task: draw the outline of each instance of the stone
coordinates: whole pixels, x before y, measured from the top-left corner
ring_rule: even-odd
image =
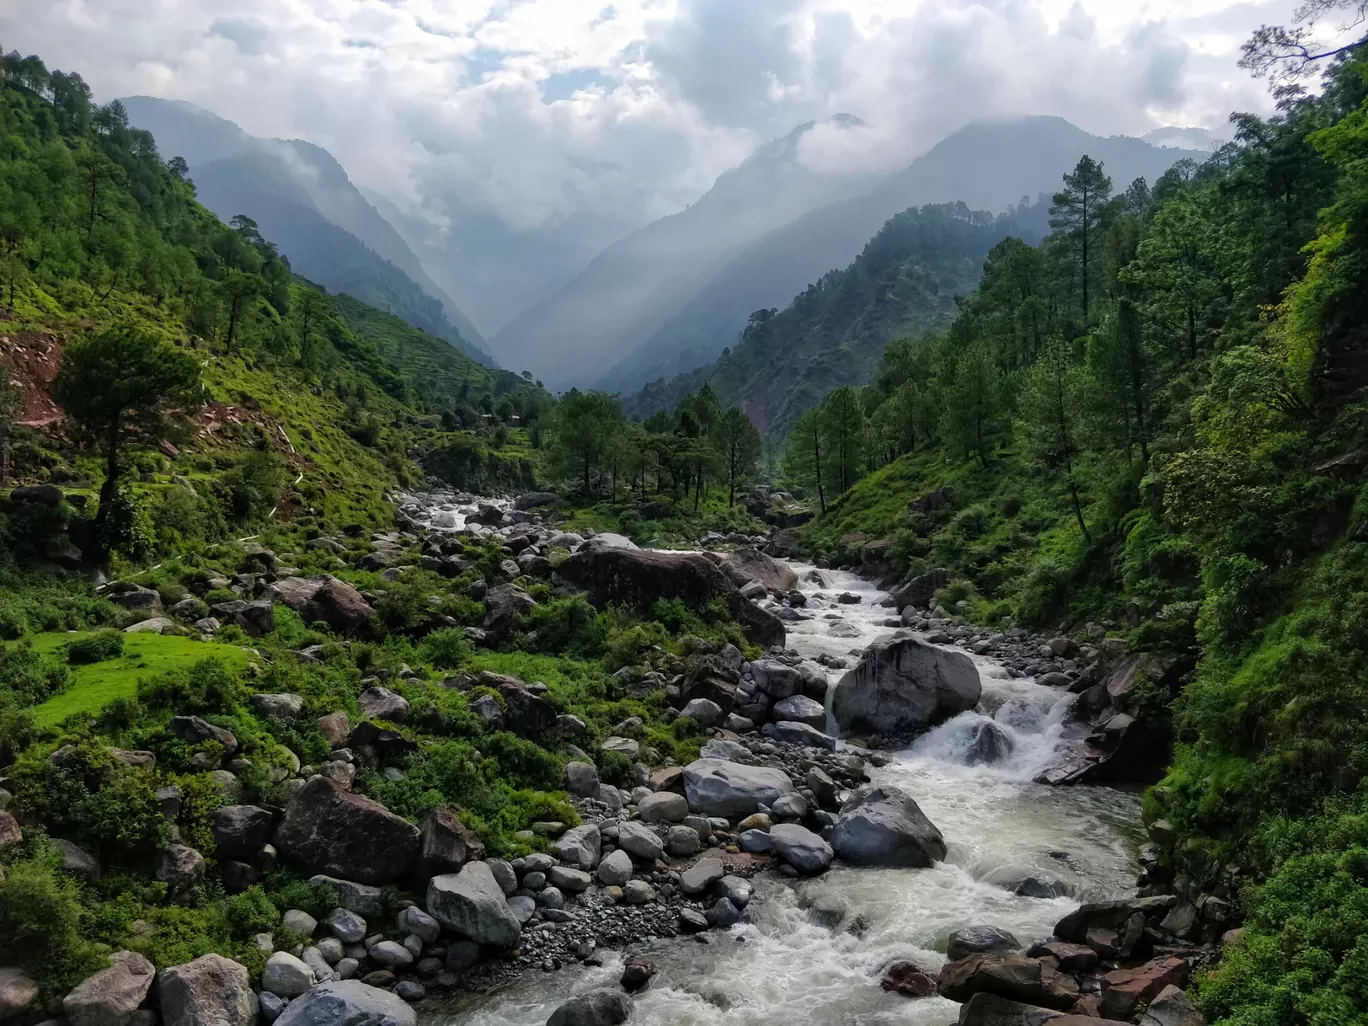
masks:
[[[678,916],[678,924],[681,931],[687,933],[696,933],[707,929],[710,925],[704,914],[695,909],[686,906],[680,909]]]
[[[800,793],[792,792],[781,796],[774,802],[771,811],[774,818],[786,820],[801,820],[806,817],[808,810],[807,802]]]
[[[726,714],[720,705],[709,699],[700,697],[690,700],[681,711],[681,715],[690,717],[706,728],[718,726],[722,721]]]
[[[1206,1026],[1205,1018],[1196,1008],[1183,990],[1173,985],[1167,985],[1149,1004],[1144,1014],[1139,1021],[1139,1026]]]
[[[432,809],[425,815],[420,826],[419,852],[414,865],[414,874],[421,882],[437,875],[458,872],[468,861],[483,859],[484,845],[476,834],[458,820],[455,809]]]
[[[250,705],[258,715],[292,721],[302,713],[305,705],[305,699],[300,695],[288,693],[259,693],[251,696]]]
[[[219,855],[224,858],[247,860],[252,858],[271,840],[273,817],[270,810],[253,805],[230,805],[215,810],[210,817],[212,831]]]
[[[100,875],[100,867],[96,858],[69,840],[57,838],[50,838],[47,843],[60,854],[61,868],[66,872],[88,883],[98,882]]]
[[[550,884],[565,892],[580,893],[586,890],[592,885],[593,879],[589,873],[583,870],[558,865],[551,868],[547,875]]]
[[[298,938],[307,939],[312,937],[317,928],[317,920],[307,912],[297,909],[291,909],[286,911],[282,917],[281,924],[286,932]]]
[[[697,832],[694,828],[681,825],[675,825],[669,828],[666,840],[666,851],[672,858],[687,858],[697,853],[701,846],[701,841]]]
[[[211,608],[212,615],[222,623],[234,623],[251,637],[260,637],[273,631],[275,627],[274,606],[269,600],[235,600],[214,604]]]
[[[629,993],[638,991],[645,987],[657,971],[655,965],[648,959],[640,955],[631,955],[625,960],[624,968],[619,981],[620,985]]]
[[[362,942],[366,936],[367,926],[366,920],[350,909],[339,907],[331,911],[326,920],[326,924],[331,933],[345,944],[357,944]]]
[[[1126,1026],[1113,1020],[1105,1020],[1082,1014],[1063,1014],[1056,1010],[1023,1003],[1005,998],[989,992],[981,992],[974,995],[960,1008],[958,1026],[1048,1026]]]
[[[319,731],[335,750],[347,743],[350,733],[350,725],[348,715],[343,711],[337,711],[317,718],[316,725]]]
[[[1078,983],[1070,976],[1057,971],[1046,962],[1022,956],[974,954],[960,960],[946,963],[941,969],[937,983],[938,994],[951,1000],[966,1002],[976,993],[987,992],[1012,1000],[1063,1010],[1071,1007],[1079,997]]]
[[[715,884],[715,890],[720,896],[725,897],[738,909],[744,909],[749,903],[753,893],[753,888],[749,881],[742,878],[730,875],[725,875]]]
[[[992,926],[969,926],[956,931],[950,935],[947,946],[947,960],[957,961],[975,954],[992,954],[997,955],[1008,954],[1020,951],[1022,946],[1018,938],[1008,931]]]
[[[439,938],[441,929],[440,925],[434,918],[417,906],[410,906],[399,913],[396,920],[399,931],[403,933],[415,935],[427,944],[435,943]]]
[[[419,830],[370,798],[342,791],[324,777],[312,777],[290,802],[275,835],[275,845],[285,857],[309,869],[377,886],[405,877],[416,860],[420,845]]]
[[[882,990],[894,992],[910,998],[922,998],[934,994],[936,989],[936,980],[924,969],[912,962],[904,960],[898,960],[889,964],[883,971],[880,985]]]
[[[504,893],[487,864],[483,862],[468,863],[458,874],[445,874],[434,878],[429,882],[426,899],[428,913],[445,926],[480,944],[503,948],[514,946],[521,933],[521,925],[507,904]]]
[[[742,851],[754,854],[760,854],[769,853],[771,849],[771,843],[767,829],[750,829],[741,833],[738,838],[738,843]]]
[[[690,810],[709,816],[740,818],[755,812],[760,804],[771,805],[780,795],[793,791],[793,786],[786,773],[778,769],[745,765],[716,759],[699,759],[684,768],[685,793]]]
[[[782,823],[771,827],[769,834],[772,851],[803,875],[813,875],[825,871],[830,865],[834,856],[832,846],[816,834],[798,824]]]
[[[406,699],[382,686],[373,686],[363,691],[357,698],[357,705],[362,715],[370,718],[399,723],[407,722],[410,711],[410,705]]]
[[[1112,970],[1102,977],[1100,1011],[1104,1016],[1116,1019],[1130,1019],[1139,1006],[1154,999],[1169,986],[1181,988],[1189,981],[1189,963],[1181,957],[1168,956],[1155,959],[1136,968]]]
[[[416,1015],[413,1009],[399,996],[357,980],[344,980],[320,985],[302,997],[291,1002],[277,1021],[278,1026],[416,1026]]]
[[[667,766],[656,770],[651,773],[649,784],[651,791],[671,791],[683,795],[683,771],[681,766]]]
[[[946,858],[947,850],[942,834],[926,817],[912,798],[895,786],[865,787],[855,792],[843,805],[833,831],[832,846],[844,861],[863,866],[908,867],[927,867]]]
[[[338,634],[349,635],[354,634],[368,625],[372,614],[371,607],[355,587],[336,578],[326,577],[300,612],[306,623],[322,621]]]
[[[169,722],[167,728],[169,733],[188,745],[199,745],[209,741],[214,741],[222,744],[224,757],[229,757],[237,750],[238,744],[236,737],[228,730],[214,726],[197,716],[175,716]]]
[[[623,900],[625,904],[632,905],[644,904],[656,899],[656,890],[644,880],[632,879],[623,887]]]
[[[499,859],[489,859],[484,862],[505,895],[512,895],[518,889],[517,875],[511,864],[505,860]]]
[[[803,723],[819,731],[824,731],[826,724],[826,712],[822,704],[801,694],[795,694],[776,702],[772,710],[773,720]]]
[[[633,739],[616,736],[608,736],[601,746],[601,750],[609,752],[616,752],[634,760],[638,758],[640,750],[640,743]]]
[[[603,988],[576,995],[557,1008],[546,1021],[546,1026],[617,1026],[628,1019],[632,1010],[632,1000],[622,991]]]
[[[502,638],[508,635],[520,620],[522,614],[532,609],[536,604],[535,600],[524,590],[509,582],[490,589],[484,597],[486,616],[483,622],[484,629],[494,638]]]
[[[722,859],[709,857],[700,859],[680,876],[679,885],[685,895],[694,896],[705,893],[726,874]]]
[[[287,1000],[268,991],[264,991],[258,995],[259,1017],[261,1021],[269,1024],[274,1022],[284,1010],[288,1004]]]
[[[835,783],[829,775],[819,767],[813,766],[808,770],[805,781],[808,788],[813,794],[821,808],[830,810],[838,808],[838,789]]]
[[[247,968],[239,963],[216,954],[206,954],[188,963],[163,969],[156,976],[163,1026],[252,1026],[255,1016],[256,1002]]]
[[[535,735],[551,728],[556,723],[556,713],[551,705],[517,682],[501,684],[498,689],[505,705],[505,719],[508,729],[523,737]]]
[[[599,860],[602,844],[600,830],[597,824],[586,824],[569,829],[553,842],[552,848],[561,860],[586,871],[594,869]]]
[[[203,879],[206,871],[206,861],[200,852],[186,845],[173,843],[158,852],[154,867],[154,875],[157,880],[166,884],[173,900],[184,900]]]
[[[689,814],[689,805],[684,795],[669,791],[657,791],[638,803],[638,816],[644,822],[664,822],[679,823]]]
[[[1177,898],[1172,895],[1159,896],[1084,904],[1063,918],[1056,924],[1053,932],[1059,939],[1074,943],[1087,943],[1087,931],[1096,928],[1119,931],[1134,914],[1139,913],[1147,920],[1158,924],[1177,903]]]
[[[656,833],[644,824],[634,821],[625,821],[619,827],[618,846],[634,857],[650,861],[661,857],[664,852],[664,843]]]
[[[1092,970],[1098,963],[1099,957],[1095,950],[1087,946],[1058,941],[1042,944],[1038,951],[1033,946],[1031,954],[1044,954],[1057,960],[1061,969],[1071,972]],[[1014,946],[1006,951],[1015,950]]]
[[[802,692],[804,683],[803,678],[799,671],[785,663],[772,659],[762,659],[751,662],[751,672],[758,689],[776,700],[781,700]]]
[[[573,761],[566,764],[566,789],[574,797],[591,798],[597,795],[600,782],[597,769],[592,763]]]
[[[731,580],[739,586],[753,580],[758,582],[769,592],[788,592],[799,588],[798,575],[786,564],[752,546],[735,550],[724,555],[719,565]]]
[[[965,763],[971,766],[997,763],[1006,760],[1012,753],[1014,746],[1010,738],[1001,726],[991,721],[983,721],[976,725],[969,743]]]
[[[600,862],[597,871],[597,876],[600,882],[606,886],[624,886],[631,878],[633,871],[633,867],[630,855],[624,850],[620,848],[613,851]]]
[[[277,951],[269,957],[262,971],[262,988],[282,997],[293,998],[307,993],[317,982],[317,976],[313,969],[299,958],[287,952]]]
[[[369,956],[372,961],[385,968],[395,971],[407,968],[414,962],[414,954],[401,943],[391,940],[384,940],[370,947]]]
[[[521,925],[525,925],[536,912],[537,905],[534,899],[525,895],[514,895],[507,898],[508,905]]]
[[[827,893],[819,896],[809,908],[807,917],[810,922],[821,928],[835,932],[849,913],[849,907],[845,898],[837,893]]]
[[[326,964],[334,967],[345,955],[345,949],[342,941],[336,937],[324,937],[318,941],[315,947]]]
[[[965,653],[938,648],[913,637],[890,636],[879,639],[869,646],[858,664],[841,678],[833,692],[832,711],[838,727],[845,732],[899,736],[921,732],[977,705],[982,688],[977,668]]]
[[[128,1026],[150,990],[155,978],[155,966],[142,955],[131,951],[119,951],[109,957],[109,966],[86,978],[67,994],[62,1003],[63,1013],[70,1026]]]
[[[395,994],[408,1003],[415,1003],[422,1000],[426,997],[426,987],[414,980],[400,980],[395,988]]]
[[[721,929],[729,928],[739,922],[741,918],[740,912],[729,899],[724,896],[717,900],[707,914],[712,925]]]
[[[836,739],[805,723],[789,721],[780,721],[764,725],[763,733],[767,736],[784,743],[835,751]]]

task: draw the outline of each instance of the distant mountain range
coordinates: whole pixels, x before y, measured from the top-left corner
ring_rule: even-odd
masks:
[[[345,293],[399,317],[489,366],[496,363],[479,331],[429,275],[399,232],[355,187],[340,164],[325,149],[300,140],[256,139],[234,124],[190,103],[137,96],[122,100],[132,125],[152,132],[163,157],[181,156],[187,161],[200,201],[226,221],[239,213],[256,221],[264,236],[276,244],[296,273],[333,291]]]

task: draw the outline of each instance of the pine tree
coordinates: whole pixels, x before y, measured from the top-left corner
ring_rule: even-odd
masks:
[[[823,476],[823,451],[822,422],[818,409],[814,407],[807,410],[798,418],[791,431],[783,461],[783,474],[787,480],[807,490],[815,490],[819,500],[819,508],[824,514],[826,510]]]
[[[1088,401],[1086,373],[1073,360],[1068,343],[1056,337],[1041,359],[1028,372],[1018,399],[1019,435],[1024,442],[1031,460],[1044,468],[1061,472],[1070,494],[1076,519],[1085,540],[1090,544],[1092,539],[1084,518],[1077,477],[1082,419]]]
[[[719,419],[713,433],[713,443],[720,456],[723,470],[727,477],[729,492],[729,506],[734,506],[737,484],[744,483],[752,477],[762,451],[762,442],[760,434],[748,417],[737,407],[730,407]]]
[[[1112,184],[1104,172],[1102,164],[1085,155],[1072,172],[1064,176],[1065,189],[1054,195],[1050,223],[1057,237],[1068,241],[1078,254],[1078,267],[1081,286],[1083,321],[1087,322],[1090,312],[1090,282],[1095,273],[1095,244],[1101,229],[1103,211],[1111,194]]]

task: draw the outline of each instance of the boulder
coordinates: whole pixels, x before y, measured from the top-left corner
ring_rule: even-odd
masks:
[[[806,723],[789,721],[780,721],[764,725],[762,732],[766,736],[783,743],[834,751],[837,743],[835,738]]]
[[[584,798],[591,798],[597,795],[600,784],[597,768],[591,763],[578,761],[573,761],[566,764],[566,789],[572,796]]]
[[[804,692],[804,679],[799,670],[775,659],[763,659],[754,661],[751,665],[751,672],[758,689],[777,701]]]
[[[1055,925],[1054,934],[1063,941],[1080,944],[1087,943],[1088,930],[1098,929],[1115,931],[1122,929],[1131,918],[1138,913],[1145,919],[1156,925],[1163,920],[1168,911],[1176,906],[1177,898],[1171,894],[1151,897],[1119,900],[1085,904],[1063,918]]]
[[[951,1000],[966,1002],[975,994],[987,992],[1016,1001],[1059,1009],[1069,1009],[1079,997],[1078,983],[1070,976],[1057,971],[1048,962],[1016,955],[1003,956],[976,954],[961,960],[946,963],[941,969],[937,983],[938,993]]]
[[[225,759],[236,751],[238,746],[237,738],[230,731],[210,724],[198,716],[175,716],[169,722],[167,728],[169,733],[188,745],[197,745],[212,741],[220,743],[223,747]]]
[[[61,866],[64,871],[88,883],[97,883],[100,876],[100,866],[95,857],[72,842],[61,838],[50,838],[48,844],[60,854]]]
[[[255,857],[264,845],[270,842],[274,818],[270,810],[253,805],[233,805],[218,808],[210,816],[213,834],[218,852],[224,858],[249,860]]]
[[[966,763],[971,766],[996,763],[1006,760],[1011,754],[1014,747],[1013,742],[1000,725],[986,719],[975,726],[969,741]]]
[[[822,704],[801,694],[794,694],[775,703],[771,711],[773,720],[795,722],[805,724],[819,731],[824,731],[826,726],[826,711]]]
[[[351,728],[348,715],[345,711],[336,711],[317,718],[315,725],[334,750],[346,744],[349,738]]]
[[[736,550],[723,556],[720,566],[730,579],[739,587],[752,580],[758,580],[769,592],[787,592],[798,588],[799,582],[797,574],[787,565],[753,547],[749,547]]]
[[[12,502],[34,503],[48,506],[55,509],[61,505],[64,500],[64,495],[60,488],[52,484],[41,483],[29,485],[17,486],[10,491],[9,498]]]
[[[155,966],[142,955],[131,951],[119,951],[109,957],[109,966],[86,978],[62,1000],[63,1013],[70,1026],[126,1026],[144,1001],[155,979]]]
[[[396,994],[369,985],[358,980],[345,980],[322,984],[290,1003],[276,1021],[277,1026],[416,1026],[416,1014],[412,1007]]]
[[[886,785],[859,789],[842,806],[832,836],[832,844],[837,854],[845,861],[864,866],[927,867],[946,858],[947,850],[942,834],[926,817],[912,798],[896,787]]]
[[[489,866],[482,862],[468,863],[458,874],[446,874],[435,877],[429,882],[426,898],[427,912],[440,923],[479,944],[502,948],[514,946],[521,933],[521,925],[506,901],[505,895]]]
[[[948,586],[950,578],[949,571],[944,569],[936,569],[917,577],[893,592],[894,608],[900,611],[909,606],[921,608],[929,608],[933,602],[935,591]]]
[[[289,721],[294,719],[302,713],[305,705],[305,700],[301,695],[286,693],[261,693],[251,696],[250,703],[253,711],[262,716],[273,717]]]
[[[419,830],[372,799],[343,791],[325,777],[312,777],[290,802],[275,835],[275,845],[283,856],[309,869],[375,886],[395,881],[407,876],[418,854],[420,843]]]
[[[650,861],[661,857],[664,853],[664,844],[661,838],[647,826],[637,821],[624,821],[619,826],[618,847],[628,852],[633,857]]]
[[[825,871],[831,864],[833,857],[833,849],[825,840],[798,824],[784,823],[772,826],[769,832],[771,850],[800,873],[806,875],[814,875]]]
[[[699,759],[684,768],[685,795],[690,809],[703,815],[738,819],[755,812],[760,804],[771,805],[780,795],[793,791],[793,786],[786,773],[777,769],[747,765],[716,759]]]
[[[666,822],[679,823],[689,814],[688,802],[683,795],[670,791],[658,791],[642,799],[638,804],[638,816],[644,822]]]
[[[524,590],[509,582],[490,589],[484,597],[486,616],[483,623],[485,630],[496,639],[505,637],[514,629],[522,614],[535,606],[535,600]]]
[[[737,686],[739,679],[736,669],[716,656],[704,656],[691,664],[686,671],[681,687],[679,701],[686,706],[692,701],[703,699],[713,703],[725,714],[735,709]]]
[[[1080,1014],[1063,1014],[1056,1010],[1027,1004],[1005,998],[992,993],[981,992],[974,995],[960,1008],[957,1026],[1048,1026],[1128,1026],[1113,1020],[1106,1020]]]
[[[1206,1021],[1181,988],[1169,984],[1151,1001],[1139,1022],[1139,1026],[1206,1026]]]
[[[575,996],[558,1007],[547,1020],[546,1026],[617,1026],[628,1019],[632,1010],[632,1001],[625,992],[604,988],[589,991]]]
[[[255,1018],[256,1004],[247,967],[217,954],[206,954],[188,963],[163,969],[157,974],[158,994],[164,1026],[251,1026]]]
[[[344,581],[329,577],[315,592],[301,614],[306,622],[322,621],[337,633],[347,635],[354,634],[368,626],[372,613],[371,607],[356,588]]]
[[[700,859],[680,876],[680,888],[685,895],[696,896],[704,893],[725,876],[725,866],[720,858],[709,857]]]
[[[410,708],[408,701],[402,697],[381,686],[373,686],[363,691],[357,698],[357,706],[362,715],[374,719],[385,720],[397,723],[403,723],[408,719]]]
[[[958,961],[974,954],[993,954],[997,955],[1014,953],[1021,949],[1021,943],[1014,935],[1007,931],[993,926],[969,926],[956,931],[949,936],[947,950],[947,960]]]
[[[650,611],[659,599],[680,599],[691,608],[701,608],[720,597],[751,640],[764,646],[784,644],[785,632],[782,621],[742,596],[738,588],[715,564],[700,553],[670,553],[596,545],[604,535],[588,543],[558,568],[557,575],[572,586],[586,592],[590,602],[598,608],[616,604]]]
[[[437,875],[458,872],[468,861],[484,858],[484,844],[475,833],[461,823],[452,809],[433,809],[425,815],[420,826],[419,852],[414,865],[414,873],[418,879],[425,880]]]
[[[237,625],[247,634],[252,637],[260,637],[273,631],[275,627],[274,606],[269,600],[234,600],[215,604],[211,608],[212,615],[222,623],[232,623]]]
[[[514,502],[512,507],[516,510],[524,511],[554,504],[559,500],[556,493],[548,491],[535,491],[522,494]]]
[[[562,861],[584,870],[592,870],[597,865],[601,850],[601,838],[599,826],[591,823],[572,828],[564,833],[552,843],[552,848]]]
[[[171,898],[176,901],[184,900],[203,879],[206,871],[206,861],[200,852],[193,848],[182,844],[173,843],[158,852],[154,865],[154,875],[157,880],[167,885]]]
[[[704,727],[709,728],[718,726],[724,718],[725,714],[721,706],[709,699],[700,697],[689,700],[681,711],[681,715],[689,717]]]
[[[924,969],[912,962],[904,960],[898,960],[891,963],[884,969],[880,984],[882,990],[896,992],[906,997],[917,998],[926,997],[935,993],[936,987],[935,977]]]
[[[884,637],[871,644],[855,668],[847,672],[835,687],[832,703],[833,716],[842,731],[897,736],[919,733],[977,705],[982,690],[979,674],[972,660],[962,652],[939,649],[912,637]]]
[[[602,860],[597,869],[597,875],[600,882],[605,886],[615,886],[622,887],[630,880],[633,872],[633,865],[629,854],[624,850],[620,848],[615,850]]]
[[[1112,970],[1102,977],[1100,1008],[1102,1015],[1117,1019],[1130,1019],[1139,1006],[1156,998],[1168,987],[1184,987],[1189,980],[1189,966],[1186,959],[1174,955],[1155,959],[1138,967]]]
[[[321,874],[317,874],[309,878],[308,883],[312,886],[326,886],[337,892],[339,905],[344,909],[355,913],[360,916],[370,916],[378,914],[382,910],[383,898],[381,888]]]
[[[294,998],[306,993],[317,983],[317,976],[314,970],[301,959],[287,952],[277,951],[269,957],[262,971],[261,980],[262,988],[281,997]]]
[[[14,1017],[25,1011],[37,997],[39,992],[37,984],[20,969],[11,967],[0,968],[0,1022]]]
[[[556,721],[556,713],[551,705],[530,691],[519,681],[499,684],[498,689],[504,701],[504,717],[507,728],[520,736],[535,735],[552,727]]]

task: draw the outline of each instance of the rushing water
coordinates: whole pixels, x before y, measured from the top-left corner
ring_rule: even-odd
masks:
[[[1055,922],[1080,902],[1133,894],[1139,838],[1137,801],[1130,795],[1102,788],[1053,788],[1030,782],[1055,753],[1071,696],[1009,675],[990,659],[973,656],[985,685],[979,711],[964,713],[926,735],[871,774],[875,782],[894,784],[913,796],[948,841],[948,860],[929,869],[857,869],[838,865],[821,877],[796,883],[758,877],[748,922],[695,939],[669,939],[644,948],[660,970],[648,989],[635,999],[635,1026],[876,1026],[942,1024],[955,1020],[959,1005],[937,998],[913,1000],[880,990],[880,972],[892,959],[909,958],[931,970],[943,963],[946,937],[960,927],[983,924],[1008,928],[1026,943],[1049,934]],[[877,605],[886,595],[854,574],[797,566],[812,619],[789,624],[789,646],[811,658],[826,652],[851,662],[874,638],[887,633],[891,609]],[[531,974],[500,992],[421,1005],[422,1026],[538,1026],[573,992],[616,984],[622,966],[619,954],[604,951],[605,965]],[[966,765],[975,728],[991,717],[1014,744],[1010,758],[994,765]],[[832,932],[809,922],[807,909],[819,896],[840,896],[860,929]],[[1048,899],[1015,896],[1011,888],[1027,877],[1063,884],[1068,896]],[[837,604],[841,592],[859,595],[859,604]]]

